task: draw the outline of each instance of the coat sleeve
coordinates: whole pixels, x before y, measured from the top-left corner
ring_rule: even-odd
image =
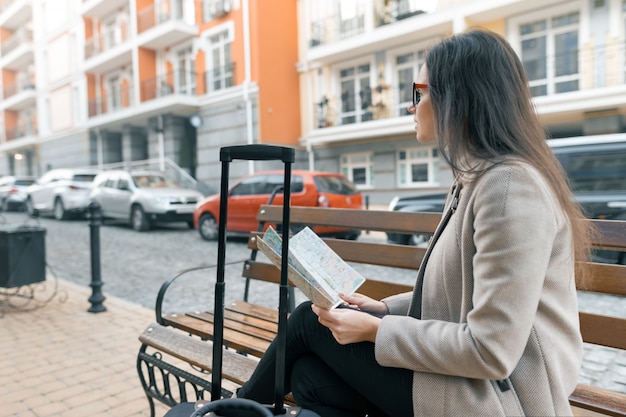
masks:
[[[438,320],[419,320],[411,317],[385,316],[380,323],[375,345],[376,360],[383,366],[406,368],[416,371],[485,379],[503,379],[509,376],[520,359],[531,333],[556,236],[558,209],[551,191],[536,171],[527,165],[510,165],[494,168],[479,179],[461,218],[474,224],[462,224],[459,244],[473,246],[474,254],[461,248],[465,256],[472,256],[472,271],[465,271],[459,266],[459,278],[473,283],[472,308],[467,313],[465,321],[460,323]]]

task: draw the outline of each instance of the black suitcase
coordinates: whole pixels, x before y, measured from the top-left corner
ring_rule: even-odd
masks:
[[[285,407],[283,394],[285,386],[285,366],[287,319],[290,295],[287,276],[288,268],[288,258],[290,211],[291,175],[292,165],[295,159],[295,152],[293,148],[265,145],[243,145],[220,148],[220,159],[222,165],[220,195],[220,207],[218,237],[217,272],[215,288],[213,357],[213,368],[211,386],[211,402],[202,401],[179,404],[166,413],[164,417],[190,417],[213,416],[234,417],[279,416],[320,417],[316,413],[296,407]],[[279,288],[279,312],[278,329],[276,338],[277,348],[275,392],[275,401],[273,406],[262,405],[250,400],[242,399],[221,399],[221,383],[225,287],[224,279],[226,239],[226,224],[228,204],[229,176],[229,164],[234,160],[278,160],[284,162],[284,190],[282,232],[282,254],[281,277]]]

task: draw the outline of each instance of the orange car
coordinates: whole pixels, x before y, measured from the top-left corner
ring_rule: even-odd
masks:
[[[292,170],[291,201],[291,206],[324,207],[362,209],[363,205],[362,193],[344,176],[336,173]],[[235,183],[229,190],[227,232],[231,235],[238,233],[243,233],[247,235],[250,231],[257,230],[259,224],[256,219],[260,206],[268,203],[270,196],[275,189],[282,186],[284,178],[281,170],[260,172],[244,177]],[[216,240],[218,236],[218,230],[220,195],[216,194],[208,197],[198,203],[194,212],[194,224],[198,229],[201,237],[206,240]],[[355,240],[360,234],[359,230],[314,227],[314,231],[320,235],[328,235]],[[282,205],[283,197],[282,192],[277,193],[272,204]]]

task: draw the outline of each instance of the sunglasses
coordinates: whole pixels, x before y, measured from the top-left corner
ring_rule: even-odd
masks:
[[[413,83],[413,92],[412,96],[413,100],[413,107],[417,106],[421,99],[422,93],[417,89],[424,89],[428,88],[428,84]]]

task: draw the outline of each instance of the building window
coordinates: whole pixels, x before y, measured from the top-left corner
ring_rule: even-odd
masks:
[[[373,172],[371,158],[371,153],[354,153],[352,154],[346,154],[341,156],[341,164],[340,168],[342,173],[354,184],[359,188],[369,188],[373,186]]]
[[[580,77],[579,70],[579,11],[575,11],[526,22],[519,25],[519,32],[521,48],[521,58],[528,76],[533,96],[538,96],[555,94],[578,90]]]
[[[398,187],[425,186],[431,186],[438,185],[439,180],[438,176],[439,170],[439,160],[437,148],[433,147],[420,147],[418,148],[412,148],[401,150],[397,153],[398,183]]]
[[[191,46],[177,52],[177,67],[176,80],[177,84],[176,88],[179,93],[183,94],[196,95],[196,89],[195,60]]]
[[[120,109],[122,104],[121,99],[121,80],[119,75],[109,76],[106,81],[107,93],[107,105],[106,112],[111,112],[116,111]]]
[[[360,0],[344,0],[338,3],[339,8],[338,13],[338,34],[340,39],[343,39],[355,36],[364,32],[365,28],[365,4]]]
[[[203,21],[207,22],[213,19],[221,18],[230,12],[232,7],[231,0],[203,0],[202,4],[203,14]]]
[[[372,120],[374,115],[370,109],[372,102],[370,82],[370,64],[365,64],[358,66],[344,69],[340,71],[341,103],[341,109],[340,116],[341,124],[349,124]]]
[[[395,84],[398,99],[397,101],[396,116],[404,116],[409,114],[407,106],[412,105],[413,90],[412,92],[412,85],[417,78],[420,68],[425,62],[426,50],[418,50],[418,51],[401,54],[395,57],[395,73],[396,77]]]
[[[207,83],[209,91],[215,91],[233,86],[233,70],[231,54],[231,44],[232,40],[226,30],[209,37],[209,50],[208,57],[209,61],[207,67],[210,69],[207,72]]]

